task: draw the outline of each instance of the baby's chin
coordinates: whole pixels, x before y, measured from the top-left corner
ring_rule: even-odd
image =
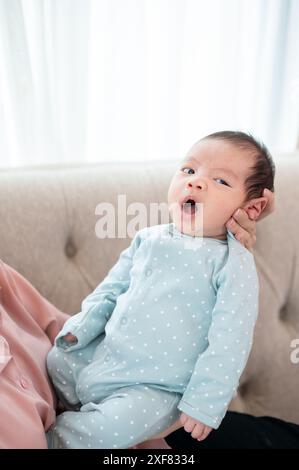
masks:
[[[184,221],[182,222],[178,221],[174,221],[174,224],[177,230],[185,235],[187,235],[195,237],[204,237],[202,228],[192,228],[192,224],[189,224]]]
[[[178,221],[174,221],[174,224],[177,230],[186,235],[194,237],[200,237],[205,238],[203,237],[215,238],[221,240],[226,240],[227,236],[227,230],[225,226],[220,228],[210,227],[205,226],[199,227],[194,226],[193,222],[187,223],[184,220],[182,224]]]
[[[202,217],[198,217],[195,213],[188,214],[181,210],[172,215],[172,219],[177,230],[185,235],[189,235],[195,237],[203,237],[204,232],[203,229]]]
[[[202,210],[191,211],[179,209],[176,206],[175,210],[170,210],[170,215],[177,230],[182,233],[194,237],[205,237],[216,238],[224,241],[227,237],[227,231],[223,217],[219,217],[219,214],[205,214]],[[213,220],[209,223],[210,217]]]

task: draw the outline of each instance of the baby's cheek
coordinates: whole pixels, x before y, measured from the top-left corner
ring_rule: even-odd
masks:
[[[230,211],[225,209],[221,207],[221,201],[218,206],[214,207],[213,210],[210,210],[203,208],[203,225],[207,227],[208,226],[216,228],[224,227],[226,223],[227,223],[231,216],[231,215]]]

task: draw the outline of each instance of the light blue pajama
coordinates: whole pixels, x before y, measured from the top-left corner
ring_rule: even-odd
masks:
[[[81,312],[69,319],[56,339],[55,344],[48,357],[48,369],[58,394],[70,409],[80,409],[80,411],[68,411],[60,415],[51,434],[54,447],[87,448],[126,448],[143,441],[172,424],[182,412],[216,429],[220,424],[237,387],[251,348],[253,332],[258,310],[258,279],[253,255],[239,243],[228,230],[226,240],[205,237],[201,239],[182,234],[172,223],[141,229],[101,283],[83,302]],[[69,331],[78,338],[78,343],[69,346],[62,338]]]

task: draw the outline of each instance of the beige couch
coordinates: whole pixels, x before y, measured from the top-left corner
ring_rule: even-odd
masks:
[[[0,170],[0,257],[28,278],[44,296],[65,312],[72,313],[79,311],[81,301],[100,282],[117,259],[120,251],[128,245],[130,239],[98,239],[95,234],[95,225],[98,218],[95,214],[95,207],[100,202],[107,201],[117,204],[117,194],[127,194],[127,203],[138,201],[146,203],[166,201],[167,189],[175,164],[165,163],[138,164],[134,163],[106,163],[97,165],[8,170]],[[292,339],[299,338],[299,237],[297,231],[299,227],[299,155],[294,155],[276,157],[277,172],[276,183],[277,205],[276,212],[258,224],[258,237],[255,252],[261,287],[259,320],[256,329],[253,349],[246,369],[242,377],[238,395],[230,408],[258,415],[271,415],[299,423],[299,364],[292,363],[290,359]]]

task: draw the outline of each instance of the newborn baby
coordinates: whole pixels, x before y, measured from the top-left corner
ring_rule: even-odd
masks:
[[[130,448],[162,432],[180,418],[183,425],[196,439],[205,439],[212,429],[218,428],[235,393],[249,354],[258,310],[258,278],[252,253],[242,246],[226,228],[226,224],[237,208],[242,207],[252,219],[257,219],[268,203],[262,192],[266,187],[274,192],[274,164],[266,147],[251,136],[241,132],[225,131],[212,134],[195,143],[174,175],[169,188],[168,201],[173,223],[148,227],[138,231],[128,248],[121,253],[119,259],[96,289],[83,301],[81,312],[68,319],[55,341],[55,345],[48,355],[48,370],[59,398],[68,410],[58,416],[55,426],[47,434],[49,448]]]

